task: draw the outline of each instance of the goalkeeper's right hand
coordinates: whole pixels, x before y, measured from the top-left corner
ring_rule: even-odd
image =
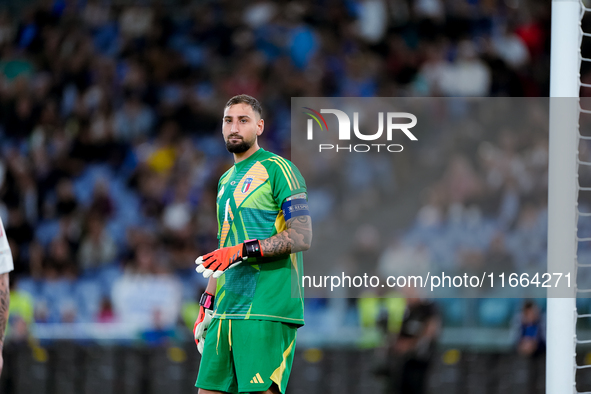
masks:
[[[207,330],[212,319],[213,315],[213,308],[214,304],[215,296],[207,292],[203,293],[199,302],[200,306],[199,314],[197,319],[194,325],[194,336],[197,347],[199,352],[203,355],[204,342]]]

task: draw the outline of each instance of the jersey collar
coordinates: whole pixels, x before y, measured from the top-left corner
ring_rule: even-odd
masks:
[[[263,148],[259,148],[259,149],[246,159],[234,164],[235,169],[237,172],[241,170],[254,161],[264,150]]]

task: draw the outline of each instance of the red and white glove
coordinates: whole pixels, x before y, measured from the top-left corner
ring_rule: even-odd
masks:
[[[199,304],[200,304],[200,308],[198,317],[194,325],[194,329],[193,331],[196,344],[199,352],[203,355],[204,342],[207,330],[211,322],[213,315],[213,308],[214,304],[215,296],[205,291],[201,297]]]
[[[198,273],[202,273],[205,278],[208,278],[213,275],[213,278],[217,278],[222,275],[225,271],[240,264],[249,257],[261,257],[262,253],[259,240],[249,240],[234,246],[221,248],[196,259],[195,263],[197,264],[196,270]]]

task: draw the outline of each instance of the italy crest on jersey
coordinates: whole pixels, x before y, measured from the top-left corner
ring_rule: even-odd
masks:
[[[245,179],[241,190],[242,193],[246,193],[248,192],[253,181],[253,178],[251,177],[249,177]]]

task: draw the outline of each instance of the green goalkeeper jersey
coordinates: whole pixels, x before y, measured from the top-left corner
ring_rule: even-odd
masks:
[[[277,234],[286,229],[286,223],[281,205],[292,196],[304,197],[306,192],[305,182],[298,169],[289,161],[275,154],[268,152],[261,148],[248,158],[234,165],[220,178],[216,203],[217,209],[219,247],[233,246],[250,239],[262,240]],[[301,278],[303,273],[302,252],[276,258],[263,258],[265,263],[257,264],[257,259],[252,258],[229,270],[217,279],[216,301],[213,318],[226,319],[248,319],[278,321],[300,325],[304,325],[303,312],[303,290],[301,286]]]

